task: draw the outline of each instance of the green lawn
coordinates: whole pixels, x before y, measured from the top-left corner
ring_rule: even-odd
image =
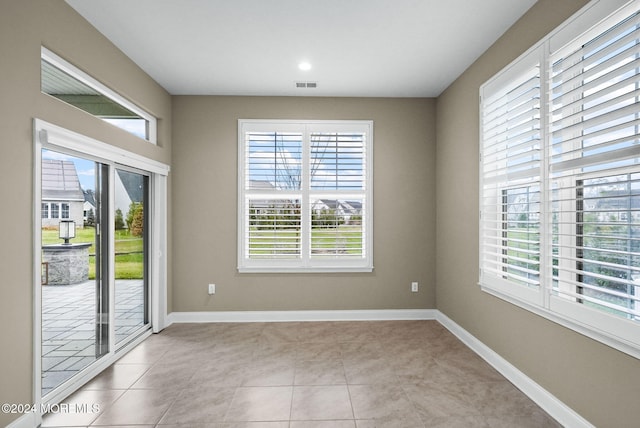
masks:
[[[341,226],[337,228],[314,228],[311,233],[312,243],[312,251],[322,252],[323,250],[336,248],[343,249],[343,253],[353,255],[362,255],[362,229],[358,226]]]
[[[313,253],[323,253],[336,248],[343,249],[342,254],[358,255],[362,255],[362,231],[360,226],[343,225],[336,228],[316,228],[312,229],[311,238],[311,244]],[[280,254],[289,252],[296,255],[299,244],[300,232],[294,229],[276,230],[278,231],[252,228],[250,232],[249,241],[250,252],[252,256],[271,255],[276,250]],[[273,242],[276,238],[279,242],[278,248],[274,248]]]
[[[142,279],[144,266],[143,259],[143,241],[141,237],[130,236],[127,230],[117,230],[115,234],[115,279]],[[95,239],[95,229],[92,227],[76,228],[76,237],[69,242],[74,243],[91,243],[92,245],[89,249],[89,279],[95,279],[95,249],[94,245]],[[63,241],[58,238],[58,230],[42,229],[42,245],[62,243]]]

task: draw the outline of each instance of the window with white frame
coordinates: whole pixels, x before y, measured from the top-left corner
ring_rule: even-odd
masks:
[[[620,1],[594,2],[481,87],[480,224],[480,285],[486,290],[633,355],[640,356],[640,0],[625,3]]]
[[[60,207],[59,203],[51,203],[50,206],[50,212],[51,218],[55,219],[60,218]]]
[[[238,268],[240,272],[333,271],[372,271],[372,121],[283,121],[239,120],[239,177]]]
[[[59,203],[53,202],[49,203],[43,202],[41,205],[41,219],[70,219],[70,203]]]
[[[41,51],[41,91],[61,101],[74,106],[123,130],[154,144],[157,142],[157,119],[149,113],[84,72],[51,51],[42,46]]]
[[[69,212],[70,207],[68,203],[61,203],[61,218],[64,219],[69,219],[70,217],[70,210]]]

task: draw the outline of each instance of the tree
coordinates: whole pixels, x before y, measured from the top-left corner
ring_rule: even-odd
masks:
[[[129,208],[129,210],[126,217],[126,222],[127,228],[131,231],[133,220],[134,222],[134,217],[137,209],[142,206],[142,202],[131,202]]]
[[[134,210],[131,224],[129,230],[130,234],[134,236],[142,236],[144,232],[144,211],[142,203],[137,203]]]
[[[87,226],[95,226],[95,214],[93,208],[90,208],[88,212],[87,213],[87,218],[85,224]],[[121,219],[122,221],[122,213],[120,212]]]
[[[345,218],[337,213],[335,209],[326,208],[319,210],[312,210],[312,226],[315,228],[336,228],[345,223]]]
[[[115,213],[115,230],[121,230],[125,229],[125,225],[122,211],[118,208]],[[93,211],[91,208],[90,213],[91,217],[93,217]]]

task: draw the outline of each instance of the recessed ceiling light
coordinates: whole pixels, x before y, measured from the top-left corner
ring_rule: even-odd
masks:
[[[300,70],[307,71],[311,69],[312,67],[310,63],[308,62],[302,62],[300,63],[299,63],[298,67]]]

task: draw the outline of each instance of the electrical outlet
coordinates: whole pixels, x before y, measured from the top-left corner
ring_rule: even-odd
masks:
[[[411,291],[414,292],[418,292],[418,282],[412,282],[411,285]]]
[[[215,294],[215,284],[209,284],[208,287],[208,294],[212,295]]]

